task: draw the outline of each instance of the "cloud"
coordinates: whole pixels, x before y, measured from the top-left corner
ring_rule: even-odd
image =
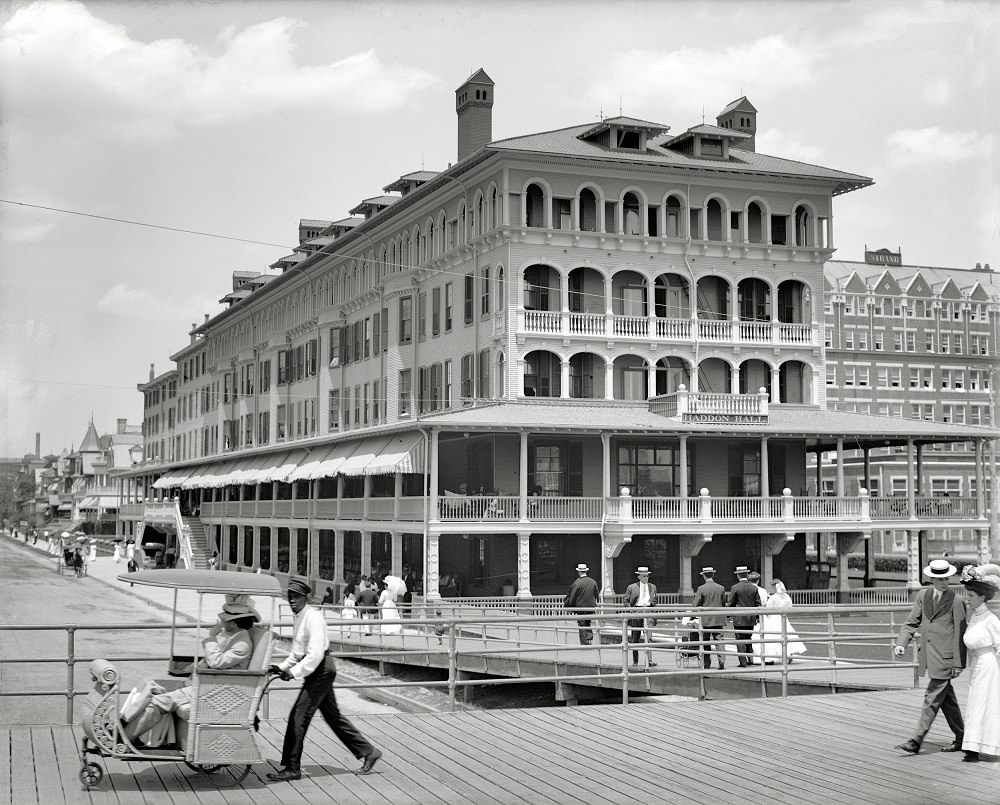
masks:
[[[756,149],[759,153],[778,155],[784,158],[814,164],[821,164],[824,158],[825,152],[822,148],[810,142],[806,142],[800,139],[796,135],[777,129],[772,128],[758,132],[756,139]]]
[[[776,94],[786,88],[811,85],[821,54],[815,44],[803,41],[793,44],[780,35],[769,35],[748,43],[713,51],[695,47],[687,47],[672,51],[630,50],[611,59],[601,78],[587,89],[588,96],[606,103],[619,98],[634,108],[662,108],[664,96],[675,96],[685,99],[702,99],[718,105],[719,109],[706,109],[707,119],[714,123],[714,116],[734,95],[734,85],[742,85],[744,94],[750,94],[755,86]]]
[[[942,106],[948,103],[951,99],[952,94],[950,81],[945,77],[941,75],[927,82],[924,86],[924,97],[928,104],[936,106]]]
[[[241,29],[231,27],[219,33],[213,51],[177,38],[141,42],[132,38],[124,26],[110,24],[96,17],[82,3],[41,0],[17,11],[0,29],[0,85],[9,115],[34,119],[49,127],[70,121],[80,135],[102,133],[113,138],[155,141],[187,128],[299,110],[334,109],[344,114],[384,112],[412,102],[419,91],[438,85],[437,77],[411,65],[384,63],[373,49],[348,55],[320,65],[297,65],[294,59],[296,30],[306,24],[283,16]]]
[[[121,281],[109,288],[97,302],[97,309],[124,318],[176,322],[184,322],[180,326],[185,331],[192,322],[200,323],[201,315],[196,311],[205,310],[215,311],[218,307],[217,301],[206,298],[189,296],[182,298],[169,297],[160,290],[153,292],[144,288],[131,286]]]
[[[908,129],[893,131],[885,137],[885,146],[888,156],[888,165],[893,168],[923,167],[941,164],[950,164],[989,156],[991,148],[989,138],[976,132],[947,132],[938,127],[931,127],[922,129]]]

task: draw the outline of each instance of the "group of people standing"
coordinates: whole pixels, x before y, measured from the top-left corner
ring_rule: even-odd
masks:
[[[726,656],[723,633],[727,618],[731,617],[739,666],[747,667],[756,662],[763,664],[805,653],[806,648],[785,616],[778,613],[761,616],[756,612],[734,613],[732,617],[718,611],[701,616],[699,636],[703,647],[704,665],[706,669],[711,667],[711,655],[716,653],[719,670],[724,670]],[[770,592],[760,585],[760,574],[744,566],[737,567],[735,573],[737,581],[728,592],[715,578],[716,574],[714,567],[708,566],[701,569],[703,582],[695,592],[693,607],[717,610],[729,607],[748,609],[766,608],[780,610],[792,608],[792,601],[780,579],[772,580]]]
[[[917,727],[912,737],[897,747],[910,754],[917,755],[939,710],[943,712],[955,739],[940,750],[946,752],[963,752],[963,762],[978,762],[981,754],[1000,755],[1000,619],[989,610],[987,602],[1000,594],[1000,566],[993,564],[964,567],[960,580],[965,589],[965,599],[954,590],[949,580],[958,573],[957,568],[945,559],[936,559],[922,570],[932,585],[919,591],[897,639],[893,652],[902,657],[910,642],[918,636],[918,670],[929,678]],[[967,667],[971,670],[966,718],[962,714],[952,682]]]

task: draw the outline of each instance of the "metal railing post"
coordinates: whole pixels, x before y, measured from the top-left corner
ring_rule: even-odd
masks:
[[[781,696],[786,699],[788,695],[788,672],[789,668],[788,639],[788,616],[782,613],[781,620],[782,661],[782,667]]]
[[[449,650],[448,679],[448,702],[449,712],[454,712],[455,707],[457,672],[456,639],[456,622],[452,621],[449,625]]]
[[[621,623],[622,665],[622,704],[629,704],[629,672],[628,657],[629,647],[628,640],[629,636],[628,631],[628,622],[627,618],[623,618]]]
[[[74,700],[75,696],[74,681],[75,657],[75,636],[76,626],[73,624],[67,624],[67,658],[66,662],[67,668],[66,696],[67,698],[66,723],[71,725],[74,721]]]
[[[831,664],[832,676],[832,692],[837,693],[837,670],[836,663],[837,655],[834,634],[835,625],[833,612],[827,613],[828,631],[828,658]]]

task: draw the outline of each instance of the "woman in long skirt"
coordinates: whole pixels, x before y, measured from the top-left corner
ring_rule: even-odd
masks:
[[[965,566],[961,579],[965,587],[969,605],[966,631],[963,638],[967,649],[967,665],[970,671],[969,694],[965,718],[965,731],[962,745],[964,762],[978,762],[981,754],[1000,755],[1000,620],[989,608],[987,602],[1000,593],[1000,565],[989,564],[977,567]]]
[[[787,617],[780,614],[770,614],[762,616],[754,629],[752,640],[754,644],[754,661],[761,664],[782,661],[782,621]],[[793,605],[784,585],[780,580],[775,579],[772,586],[774,592],[768,597],[764,607],[770,609],[790,609]],[[797,639],[797,633],[789,620],[785,629],[787,641],[787,655],[790,661],[794,655],[805,654],[806,646]]]

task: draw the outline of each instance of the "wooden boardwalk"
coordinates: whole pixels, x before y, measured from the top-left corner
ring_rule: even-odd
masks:
[[[937,750],[951,739],[942,718],[935,722],[922,754],[914,758],[892,747],[909,736],[917,717],[922,690],[894,691],[727,701],[664,701],[652,697],[632,704],[357,717],[352,720],[386,753],[375,774],[361,778],[350,772],[358,765],[319,720],[310,731],[302,764],[307,776],[295,783],[267,784],[262,777],[279,759],[284,720],[265,721],[259,734],[269,763],[257,765],[239,789],[216,789],[181,763],[102,761],[107,773],[99,786],[86,791],[79,782],[78,727],[56,726],[0,728],[0,803],[27,805],[168,803],[172,805],[285,805],[315,803],[398,805],[470,804],[663,803],[826,805],[830,803],[996,805],[1000,800],[1000,761],[962,764],[960,754],[944,754]]]

